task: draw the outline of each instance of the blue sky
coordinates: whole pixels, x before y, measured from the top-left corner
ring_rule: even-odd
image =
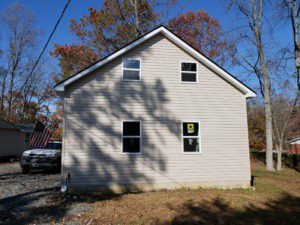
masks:
[[[67,0],[19,0],[17,2],[21,3],[32,10],[35,13],[37,22],[37,27],[41,28],[44,32],[44,42],[46,41],[47,35],[49,35],[59,16]],[[103,0],[72,0],[52,40],[51,48],[54,43],[68,43],[76,41],[70,33],[69,30],[69,19],[77,19],[81,18],[83,14],[88,13],[88,7],[99,8],[102,4]],[[191,0],[188,2],[185,0],[179,3],[186,6],[183,12],[189,11],[197,9],[205,9],[208,13],[210,15],[218,19],[222,24],[227,26],[231,18],[230,15],[224,15],[224,10],[222,4],[218,1],[205,1]],[[0,0],[0,12],[4,9],[15,2],[14,0]],[[179,8],[175,8],[170,12],[170,16],[178,14]]]
[[[18,2],[24,5],[35,13],[37,23],[37,27],[43,31],[43,35],[39,41],[38,49],[40,50],[46,41],[54,26],[67,0],[19,0]],[[77,19],[81,18],[83,14],[88,13],[88,7],[99,8],[102,4],[102,0],[72,0],[64,16],[45,53],[49,58],[53,66],[53,70],[58,70],[57,61],[52,58],[54,57],[49,57],[49,52],[53,47],[53,43],[64,44],[68,44],[76,41],[76,39],[69,31],[69,19]],[[203,9],[211,16],[219,20],[224,29],[227,30],[231,28],[233,23],[236,18],[233,11],[226,12],[224,3],[220,0],[212,0],[208,1],[200,0],[179,0],[180,4],[185,6],[183,12],[178,8],[172,9],[169,13],[170,17],[177,15],[179,11],[183,13],[189,11],[195,11],[198,9]],[[276,39],[280,40],[283,43],[287,43],[291,42],[291,36],[286,35],[289,31],[290,27],[287,25],[279,27],[280,31],[276,33]],[[12,0],[0,0],[0,11],[1,11],[16,1]],[[240,78],[238,74],[239,72],[238,68],[225,68]],[[5,41],[1,40],[0,48],[5,49]]]

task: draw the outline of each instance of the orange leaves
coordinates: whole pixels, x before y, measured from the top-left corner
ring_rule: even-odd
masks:
[[[70,20],[70,30],[74,35],[78,37],[85,46],[88,46],[92,49],[100,56],[104,56],[120,48],[130,42],[138,36],[146,32],[154,27],[159,19],[161,13],[153,11],[155,10],[154,2],[145,0],[137,2],[137,6],[128,0],[118,1],[105,0],[100,9],[88,8],[88,15],[84,15],[80,20]],[[160,2],[160,4],[166,2],[174,2],[178,0],[165,0]],[[137,9],[138,13],[138,18],[136,18],[135,10]],[[56,48],[58,54],[63,52],[58,53],[60,49]],[[55,53],[51,54],[55,56]]]
[[[78,20],[70,19],[70,31],[79,39],[81,44],[76,44],[60,45],[54,44],[54,50],[50,52],[51,55],[59,59],[60,65],[63,73],[62,76],[64,78],[88,66],[100,57],[107,55],[122,47],[150,29],[154,27],[159,19],[159,13],[154,13],[154,5],[153,1],[146,1],[148,0],[138,1],[137,9],[139,17],[138,20],[138,32],[136,26],[135,5],[128,0],[120,1],[113,1],[105,0],[100,9],[88,8],[88,15],[83,15],[81,19]],[[164,2],[168,2],[171,0],[165,0]]]
[[[248,104],[247,110],[248,112],[248,121],[249,137],[249,141],[250,149],[253,150],[261,150],[265,149],[266,145],[265,140],[265,122],[264,109],[262,105],[255,103],[251,104]]]
[[[109,6],[108,5],[108,1],[105,1],[101,4],[105,7]]]
[[[97,60],[99,56],[96,54],[94,50],[86,46],[82,45],[74,45],[76,44],[67,45],[59,46],[61,45],[54,44],[54,50],[50,54],[54,56],[60,60],[60,64],[63,74],[67,75],[71,75],[79,70],[80,70],[88,66]]]
[[[222,64],[231,57],[227,57],[232,55],[233,48],[232,50],[228,44],[224,39],[221,26],[217,20],[211,17],[203,10],[199,10],[195,12],[190,11],[171,20],[168,25],[169,28],[189,44],[200,52],[209,57]]]

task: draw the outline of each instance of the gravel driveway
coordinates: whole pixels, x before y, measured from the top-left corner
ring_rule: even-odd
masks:
[[[86,221],[80,221],[80,218],[74,218],[75,215],[80,217],[80,213],[91,209],[80,201],[80,197],[62,194],[59,192],[60,188],[60,174],[51,174],[44,172],[35,172],[28,174],[22,174],[19,163],[0,163],[0,224],[50,224],[63,222],[67,224],[82,224]]]

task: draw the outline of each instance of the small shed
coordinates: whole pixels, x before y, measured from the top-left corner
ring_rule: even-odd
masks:
[[[27,150],[29,147],[29,142],[31,134],[34,130],[34,125],[21,124],[17,124],[6,121],[2,119],[0,119],[0,158],[3,158],[20,157],[23,151]]]

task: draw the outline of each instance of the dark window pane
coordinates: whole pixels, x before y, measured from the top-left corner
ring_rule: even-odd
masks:
[[[140,122],[123,122],[123,136],[140,136]]]
[[[199,123],[187,122],[183,122],[183,136],[198,136],[199,130]]]
[[[184,142],[184,152],[199,152],[199,138],[183,138]]]
[[[138,60],[127,59],[123,59],[123,67],[126,68],[136,69],[140,69],[140,61]]]
[[[182,63],[181,66],[181,70],[184,71],[189,71],[196,72],[196,63]]]
[[[124,70],[123,73],[123,79],[126,80],[140,80],[139,71],[128,70]]]
[[[125,138],[124,136],[123,141],[123,152],[130,153],[136,153],[140,152],[140,138]]]
[[[182,81],[185,82],[197,82],[197,78],[195,73],[182,73]]]

